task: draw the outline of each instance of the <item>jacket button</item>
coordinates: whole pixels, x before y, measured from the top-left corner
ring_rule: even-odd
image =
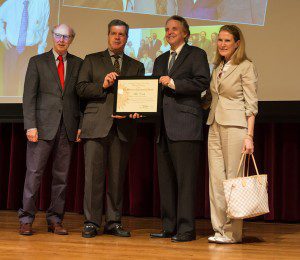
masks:
[[[60,113],[63,111],[60,109],[57,111]]]

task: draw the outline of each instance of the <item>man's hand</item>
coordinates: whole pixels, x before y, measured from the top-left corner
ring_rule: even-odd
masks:
[[[168,87],[175,90],[174,82],[172,80],[169,76],[162,76],[161,78],[160,76],[159,83],[160,83],[164,86]]]
[[[108,74],[107,74],[104,79],[103,88],[106,89],[114,84],[115,81],[118,75],[116,72],[112,72]]]
[[[37,129],[31,129],[27,130],[26,134],[28,141],[33,142],[38,142],[38,133]]]
[[[133,113],[135,114],[131,114],[128,116],[132,119],[137,119],[142,117],[142,115],[137,113]]]
[[[122,119],[126,118],[126,116],[114,115],[113,115],[110,117],[117,119]]]
[[[135,114],[131,114],[130,113],[129,118],[133,119],[137,119],[142,117],[142,115],[137,113],[133,113]],[[122,119],[126,118],[126,116],[114,115],[112,115],[112,118],[118,119]]]
[[[4,40],[2,42],[6,50],[8,50],[12,48],[13,47],[9,41],[6,39],[8,38],[4,38]]]
[[[81,129],[78,129],[77,131],[76,138],[75,142],[81,142],[80,133],[81,135]]]
[[[159,80],[159,84],[160,83],[165,86],[168,86],[171,80],[172,79],[168,76],[161,76]]]

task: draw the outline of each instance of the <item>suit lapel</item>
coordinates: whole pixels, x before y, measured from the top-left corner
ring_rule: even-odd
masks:
[[[216,69],[215,71],[214,78],[215,86],[215,90],[218,94],[219,92],[220,79],[218,79],[218,74],[219,76],[222,66],[221,62]]]
[[[109,53],[107,49],[106,52],[105,50],[102,54],[102,60],[104,65],[106,69],[106,72],[109,73],[115,70],[113,64]]]
[[[187,44],[185,44],[179,54],[179,55],[175,61],[174,65],[173,66],[170,71],[169,75],[172,76],[178,67],[180,67],[180,66],[185,59],[188,54],[190,53],[189,48]]]
[[[65,79],[65,83],[64,92],[65,92],[68,85],[68,83],[70,80],[70,76],[71,76],[74,64],[72,56],[73,55],[67,54],[67,67]]]
[[[53,76],[55,79],[57,83],[56,85],[57,85],[60,92],[62,93],[62,88],[58,74],[55,58],[53,53],[51,49],[48,53],[48,61],[47,63],[49,67],[51,72],[52,72]]]
[[[236,69],[238,65],[231,65],[231,63],[227,71],[224,73],[223,74],[220,80],[220,83],[226,78]]]
[[[121,75],[124,76],[127,74],[128,69],[130,66],[130,60],[128,56],[124,54],[123,53],[123,57],[121,71]]]
[[[223,73],[222,77],[218,80],[217,79],[218,84],[216,84],[216,89],[217,93],[219,93],[223,90],[222,89],[221,85],[224,80],[239,66],[237,65],[230,65],[227,71]],[[219,64],[219,69],[218,74],[220,71],[221,67]]]
[[[170,51],[167,52],[162,55],[164,55],[161,61],[162,75],[168,75],[168,64],[170,53]]]

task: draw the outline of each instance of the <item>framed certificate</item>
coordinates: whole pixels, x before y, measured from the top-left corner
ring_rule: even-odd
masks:
[[[115,82],[114,87],[114,115],[126,115],[134,113],[138,113],[144,115],[151,115],[159,113],[160,106],[161,86],[159,83],[159,77],[149,76],[135,76],[133,77],[119,76]]]

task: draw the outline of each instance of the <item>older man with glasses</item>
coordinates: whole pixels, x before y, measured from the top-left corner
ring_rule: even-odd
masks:
[[[28,141],[27,142],[27,157],[26,162],[27,168],[23,196],[23,208],[19,210],[20,229],[19,232],[22,235],[33,235],[32,224],[34,220],[36,211],[36,199],[43,173],[44,174],[48,159],[51,153],[53,154],[52,173],[53,178],[51,192],[51,202],[46,215],[48,226],[48,231],[61,235],[69,234],[62,224],[64,213],[67,178],[70,164],[72,148],[74,141],[80,141],[79,118],[80,120],[79,100],[76,94],[75,87],[79,70],[83,60],[67,52],[75,36],[74,29],[64,24],[62,24],[54,27],[52,31],[53,41],[53,49],[46,53],[32,57],[29,62],[26,74],[24,87],[23,102],[24,127]]]

